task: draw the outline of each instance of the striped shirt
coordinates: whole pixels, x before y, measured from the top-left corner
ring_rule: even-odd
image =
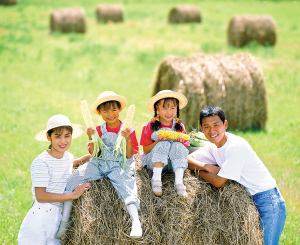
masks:
[[[60,194],[64,193],[65,187],[67,183],[68,177],[71,175],[73,166],[74,156],[70,153],[66,151],[63,156],[63,158],[59,159],[55,158],[48,154],[48,151],[46,150],[35,158],[30,168],[31,172],[32,188],[33,200],[36,201],[35,191],[35,187],[46,187],[46,192]],[[51,203],[57,206],[62,207],[64,203],[60,202],[55,202]]]

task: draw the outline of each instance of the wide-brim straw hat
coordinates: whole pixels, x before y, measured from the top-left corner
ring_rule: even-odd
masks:
[[[158,101],[165,98],[174,98],[178,99],[179,103],[179,109],[182,109],[187,105],[188,101],[186,97],[181,93],[172,91],[173,90],[163,90],[159,92],[150,99],[147,105],[149,111],[154,112],[154,104]]]
[[[121,111],[125,108],[127,104],[127,99],[122,96],[118,95],[115,93],[111,91],[106,91],[102,93],[101,93],[98,97],[96,101],[92,104],[91,109],[95,114],[99,114],[99,112],[97,109],[98,106],[103,103],[109,101],[116,101],[120,102],[121,106],[120,111]]]
[[[47,138],[47,132],[52,129],[63,126],[70,126],[73,128],[72,139],[78,138],[80,136],[85,132],[85,130],[84,126],[77,124],[72,124],[68,117],[64,115],[58,114],[49,118],[48,122],[47,123],[47,129],[45,129],[36,134],[34,138],[39,141],[48,142],[50,141]]]

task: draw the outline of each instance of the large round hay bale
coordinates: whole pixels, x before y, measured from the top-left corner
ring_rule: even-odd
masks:
[[[55,31],[68,32],[74,32],[85,33],[86,31],[86,18],[84,9],[80,8],[76,9],[65,9],[57,10],[52,12],[50,18],[50,26],[51,32]]]
[[[123,22],[123,9],[122,5],[118,4],[102,4],[97,7],[96,10],[97,21],[106,23],[109,22]]]
[[[276,27],[274,19],[270,16],[264,15],[266,16],[258,16],[244,15],[242,16],[236,16],[232,17],[229,23],[227,33],[228,40],[228,44],[237,47],[241,47],[255,40],[260,44],[274,46],[276,42]]]
[[[0,5],[13,5],[17,4],[17,0],[0,0]]]
[[[169,11],[168,22],[171,23],[190,23],[194,22],[199,23],[201,22],[201,14],[199,9],[197,6],[185,5],[180,5],[171,9],[170,13]]]
[[[220,106],[225,112],[229,129],[233,129],[246,130],[250,128],[260,129],[265,127],[267,116],[267,105],[266,90],[262,72],[254,58],[249,54],[238,54],[230,56],[224,55],[213,55],[197,54],[189,58],[174,56],[168,57],[159,63],[153,94],[161,90],[169,89],[183,93],[188,98],[188,104],[184,109],[180,111],[183,122],[186,126],[198,127],[199,114],[202,109],[208,106]]]
[[[143,237],[133,243],[136,244],[164,244],[168,245],[185,244],[252,244],[263,244],[262,233],[260,229],[259,216],[250,196],[242,186],[233,181],[229,181],[224,187],[217,189],[189,170],[185,170],[184,182],[187,187],[188,198],[184,198],[177,195],[174,186],[174,173],[163,173],[163,196],[160,198],[153,195],[150,185],[152,173],[142,167],[139,159],[136,164],[136,178],[141,207],[139,212],[143,230]],[[112,185],[108,179],[104,178],[98,181],[92,182],[92,188],[74,203],[71,218],[74,223],[63,240],[62,244],[92,244],[133,244],[129,237],[131,224],[129,215],[124,209]]]

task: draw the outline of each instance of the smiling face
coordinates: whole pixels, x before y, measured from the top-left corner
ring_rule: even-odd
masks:
[[[172,122],[173,118],[175,118],[177,113],[177,105],[174,100],[169,100],[165,101],[163,98],[162,101],[161,99],[156,107],[156,111],[159,116],[159,119],[161,123],[165,125],[169,125],[173,123]]]
[[[113,128],[114,128],[120,125],[119,116],[120,112],[120,108],[118,107],[116,103],[114,103],[109,106],[111,107],[104,106],[106,107],[100,107],[100,112],[99,110],[101,117],[102,115],[103,120],[106,121],[108,127]]]
[[[202,131],[205,135],[205,136],[210,142],[215,144],[218,148],[223,146],[226,142],[227,141],[227,137],[225,133],[227,128],[227,120],[223,121],[225,122],[223,123],[219,116],[215,115],[214,116],[204,117],[202,120],[202,125],[201,127]]]
[[[72,132],[68,130],[64,127],[63,127],[59,129],[54,129],[52,133],[48,134],[47,133],[47,138],[50,142],[51,140],[51,148],[48,152],[50,155],[58,159],[63,157],[64,153],[64,152],[68,150],[71,144],[72,138]]]

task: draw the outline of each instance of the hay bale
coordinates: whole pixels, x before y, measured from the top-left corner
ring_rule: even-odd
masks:
[[[171,9],[170,13],[169,11],[168,22],[171,23],[190,23],[194,22],[199,23],[201,22],[201,14],[199,9],[197,6],[185,5],[180,5]]]
[[[228,125],[229,129],[233,129],[246,130],[250,128],[260,129],[265,127],[267,116],[267,105],[266,90],[262,72],[255,60],[250,54],[238,54],[230,56],[222,55],[213,55],[197,54],[189,58],[185,58],[176,56],[170,56],[160,62],[153,91],[153,95],[162,90],[169,89],[183,93],[189,101],[186,107],[180,111],[182,120],[186,126],[190,125],[196,128],[198,124],[199,114],[202,109],[208,106],[219,106],[224,110],[228,121]]]
[[[228,44],[237,47],[241,47],[255,40],[260,44],[274,46],[276,42],[276,27],[274,19],[270,16],[264,15],[266,16],[255,16],[246,15],[242,16],[236,16],[232,17],[229,23],[227,31]]]
[[[106,23],[109,22],[123,22],[123,9],[122,5],[118,4],[102,4],[97,7],[96,10],[97,21]]]
[[[86,31],[86,18],[84,9],[80,8],[76,9],[64,9],[53,11],[50,16],[50,28],[51,32],[55,31],[59,31],[67,33],[70,32],[74,32],[85,33]]]
[[[185,170],[184,182],[187,187],[188,198],[179,197],[176,193],[174,186],[174,173],[163,173],[163,196],[160,198],[153,195],[150,185],[150,181],[152,173],[141,166],[141,163],[137,157],[136,168],[136,178],[141,206],[139,213],[143,229],[143,237],[135,241],[134,244],[210,244],[263,244],[263,240],[259,222],[259,215],[249,195],[243,187],[234,181],[229,181],[224,187],[217,189],[201,178],[197,177],[189,170]],[[74,203],[71,218],[74,223],[63,240],[62,244],[133,244],[132,240],[129,238],[131,222],[128,213],[122,209],[122,205],[112,185],[108,179],[104,178],[98,181],[92,182],[92,188]]]
[[[13,5],[17,4],[17,0],[0,0],[0,5]]]

